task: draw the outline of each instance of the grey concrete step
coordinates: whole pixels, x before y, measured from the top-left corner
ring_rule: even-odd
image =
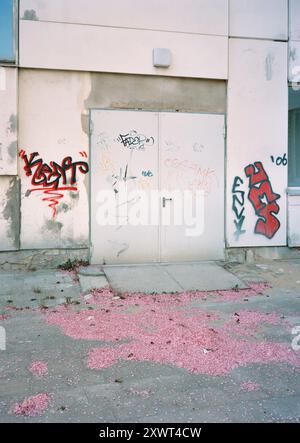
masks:
[[[133,265],[123,266],[117,265],[113,266],[106,265],[102,267],[110,284],[114,290],[122,292],[140,292],[151,293],[174,292],[181,292],[187,290],[220,290],[236,288],[243,288],[248,287],[244,282],[221,266],[213,262],[203,262],[199,263],[154,264],[148,265]]]

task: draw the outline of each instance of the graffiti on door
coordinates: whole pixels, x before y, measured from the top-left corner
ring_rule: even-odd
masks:
[[[122,166],[120,169],[119,174],[112,174],[111,177],[111,183],[115,194],[117,194],[119,191],[119,185],[123,183],[125,183],[131,180],[135,180],[137,177],[129,174],[129,166],[127,163],[126,165],[123,172],[123,170]]]
[[[125,147],[129,149],[136,150],[145,150],[145,147],[154,145],[154,137],[152,136],[147,136],[143,134],[139,133],[135,130],[130,130],[127,134],[123,134],[120,133],[117,139],[117,141],[123,145]]]
[[[245,176],[248,180],[247,188],[248,192],[247,197],[254,211],[257,218],[255,222],[254,229],[254,234],[262,235],[268,239],[272,239],[280,228],[280,221],[276,216],[281,211],[278,202],[281,196],[273,191],[270,179],[261,161],[257,161],[252,164],[248,164],[244,169]],[[247,232],[243,227],[247,215],[245,210],[246,206],[245,190],[242,186],[244,183],[243,177],[235,176],[232,187],[232,207],[235,217],[233,221],[236,229],[234,235],[236,240],[239,240],[240,236]]]
[[[176,186],[185,187],[192,191],[203,190],[206,196],[210,195],[212,191],[219,187],[219,183],[215,169],[208,167],[204,167],[200,164],[189,160],[190,159],[182,159],[174,157],[164,159],[164,163],[168,176],[171,182],[176,184]]]
[[[152,177],[153,175],[152,171],[150,170],[143,170],[142,172],[142,176],[147,177]]]
[[[27,155],[25,150],[20,150],[19,157],[24,161],[24,169],[26,176],[31,177],[31,182],[32,188],[28,189],[25,196],[29,196],[33,191],[41,191],[46,197],[42,198],[42,201],[47,201],[49,206],[52,210],[52,215],[55,219],[57,212],[57,206],[63,197],[65,191],[78,191],[77,180],[77,176],[78,172],[86,175],[89,171],[89,164],[85,161],[80,161],[74,162],[71,156],[64,157],[60,164],[53,160],[46,164],[40,156],[38,152],[34,152]],[[87,154],[84,150],[79,153],[82,157],[87,158]]]

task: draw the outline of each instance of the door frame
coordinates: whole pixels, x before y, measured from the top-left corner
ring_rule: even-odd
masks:
[[[91,162],[92,154],[92,133],[93,129],[92,114],[95,111],[117,111],[130,112],[134,111],[145,112],[179,114],[213,115],[220,115],[224,117],[224,131],[223,135],[224,139],[224,171],[223,179],[224,191],[223,195],[224,201],[224,215],[223,238],[223,242],[224,252],[227,247],[226,231],[227,221],[227,201],[226,197],[227,195],[227,114],[223,112],[202,112],[177,111],[158,109],[146,109],[128,108],[98,107],[89,108],[89,119],[88,123],[89,133],[89,141],[88,145],[89,149],[89,157],[88,161],[89,165],[89,178],[88,182],[89,184],[88,207],[89,207],[88,214],[89,219],[88,224],[89,233],[88,238],[88,261],[91,262],[92,253],[92,249],[91,212],[91,200],[92,192],[91,175],[92,166]],[[161,262],[161,224],[158,225],[158,261],[149,263],[147,262],[141,264],[150,264],[155,265],[169,262]],[[158,144],[158,187],[161,188],[161,176],[160,171],[161,161],[161,150]],[[135,265],[132,263],[126,264],[110,264],[110,266],[126,266]],[[161,207],[160,205],[159,215],[161,220]],[[158,120],[158,132],[159,130],[159,118]],[[185,263],[193,263],[192,261]]]

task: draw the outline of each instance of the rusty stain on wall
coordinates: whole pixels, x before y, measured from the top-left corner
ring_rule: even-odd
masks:
[[[8,128],[9,132],[13,133],[15,134],[17,130],[17,116],[15,114],[11,114],[11,115],[8,122]]]
[[[9,188],[6,194],[6,203],[3,210],[3,218],[9,222],[9,227],[6,234],[11,240],[14,247],[17,249],[19,248],[20,219],[19,213],[20,203],[20,183],[18,177],[13,177],[9,183]]]
[[[85,111],[81,113],[81,125],[83,132],[85,132],[88,136],[89,134],[89,113]]]
[[[56,235],[59,235],[61,232],[63,225],[61,222],[51,219],[50,219],[45,222],[45,229],[50,232]]]
[[[86,98],[90,95],[91,91],[91,74],[89,73],[83,73],[85,74],[81,76],[80,81],[80,86],[77,98],[77,107],[81,109],[81,113],[80,117],[81,121],[81,126],[84,133],[89,137],[89,109],[85,106],[85,102]]]
[[[17,155],[17,142],[16,140],[12,142],[11,142],[7,148],[8,153],[10,158],[10,162],[13,162],[15,159]]]
[[[34,9],[28,10],[29,9],[25,10],[22,18],[24,20],[32,20],[36,21],[39,20],[37,16],[36,11]]]
[[[79,198],[79,194],[78,192],[70,191],[69,194],[70,198],[73,200],[78,202]]]
[[[274,54],[270,53],[269,53],[266,58],[265,61],[265,72],[266,78],[269,82],[272,79],[273,75],[273,70],[274,58],[275,60]]]
[[[296,48],[290,48],[289,53],[289,58],[293,61],[295,61],[297,56],[297,53]]]
[[[63,202],[64,203],[60,203],[57,209],[57,214],[61,213],[65,213],[69,211],[70,209],[71,211],[71,207],[68,204]]]

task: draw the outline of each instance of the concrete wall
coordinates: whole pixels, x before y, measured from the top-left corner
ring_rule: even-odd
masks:
[[[100,73],[92,73],[90,76],[90,92],[85,102],[86,109],[91,108],[141,109],[148,110],[172,111],[176,110],[190,112],[213,112],[226,113],[226,82],[221,81],[201,79],[175,78],[129,75],[124,75]]]
[[[16,250],[19,246],[19,182],[17,176],[17,86],[17,69],[12,67],[0,67],[0,250]]]
[[[182,0],[144,1],[130,0],[122,1],[116,0],[112,2],[91,0],[75,2],[69,0],[48,2],[44,1],[22,0],[20,7],[20,65],[24,67],[142,74],[221,79],[227,79],[228,29],[228,9],[227,0],[202,0],[195,2]],[[170,68],[158,68],[153,66],[152,55],[153,48],[168,48],[173,56]]]
[[[289,80],[291,81],[300,82],[300,2],[297,0],[290,0],[289,19],[289,36],[290,40],[289,43]]]
[[[289,36],[291,40],[300,41],[300,4],[299,0],[289,0]]]
[[[0,175],[17,175],[17,68],[0,67]]]
[[[228,0],[222,0],[108,0],[26,0],[20,0],[20,18],[24,19],[76,24],[84,24],[113,27],[176,32],[226,36],[228,32]]]
[[[36,159],[41,159],[44,165],[54,161],[60,166],[65,156],[71,156],[73,162],[83,161],[88,163],[88,135],[83,131],[81,123],[81,115],[84,110],[84,100],[89,94],[88,74],[78,77],[77,73],[65,73],[46,71],[41,72],[21,70],[19,74],[19,149],[29,157],[31,153],[38,152]],[[26,175],[24,158],[19,158],[19,166],[21,182],[21,219],[22,223],[21,240],[21,247],[26,249],[35,248],[62,247],[82,247],[87,244],[88,234],[88,175],[77,170],[77,189],[65,190],[66,187],[73,188],[70,178],[71,170],[67,171],[67,183],[63,182],[63,177],[59,177],[60,171],[56,172],[55,165],[50,167],[55,175],[44,182],[42,171],[33,184],[38,167],[33,167],[31,176]],[[59,178],[58,189],[48,192],[51,187],[49,184],[55,177]]]
[[[65,156],[71,156],[74,162],[81,161],[88,162],[89,154],[89,108],[129,108],[159,110],[175,110],[201,112],[226,112],[226,83],[221,81],[171,78],[109,74],[22,69],[19,73],[19,149],[29,157],[30,153],[39,152],[37,158],[48,164],[53,161],[60,165]],[[21,247],[25,249],[67,247],[75,248],[87,246],[89,233],[88,196],[88,174],[77,173],[78,181],[78,188],[76,192],[64,190],[58,193],[63,195],[55,206],[57,213],[54,214],[51,197],[55,199],[56,191],[45,193],[50,188],[41,189],[42,184],[32,184],[33,175],[27,176],[24,169],[25,163],[23,158],[19,158],[19,166],[21,181]],[[61,179],[58,187],[64,187]],[[36,171],[38,167],[33,167],[32,172]]]
[[[17,109],[18,85],[17,67],[0,67],[0,249],[13,250],[19,247],[20,213],[18,190],[21,189],[21,248],[84,248],[88,246],[89,224],[88,210],[89,188],[89,175],[82,165],[89,162],[89,108],[134,109],[195,112],[226,112],[226,79],[228,87],[227,194],[227,244],[232,247],[286,245],[286,207],[287,165],[280,161],[287,152],[287,79],[300,82],[300,0],[294,0],[64,0],[20,0],[20,30],[19,109]],[[269,235],[255,233],[262,208],[255,209],[253,191],[250,195],[251,177],[246,175],[245,167],[261,162],[269,184],[259,182],[258,186],[268,187],[271,201],[267,202],[271,222]],[[152,51],[157,46],[171,49],[172,61],[170,68],[154,68],[152,61]],[[70,172],[62,163],[66,156],[71,157],[77,172],[77,190],[49,189],[54,182],[60,187],[71,187]],[[298,226],[294,206],[290,212],[291,226]],[[39,153],[25,171],[26,162],[34,152]],[[17,159],[17,140],[21,157]],[[16,121],[19,114],[19,133]],[[66,172],[66,184],[62,181]]]
[[[287,164],[286,160],[288,143],[287,136],[288,97],[287,78],[287,43],[247,39],[231,39],[230,43],[229,60],[228,109],[227,158],[227,241],[229,246],[273,246],[286,245],[286,210]]]
[[[0,251],[7,251],[19,249],[19,229],[20,225],[19,220],[20,205],[19,196],[19,179],[15,176],[0,176]]]
[[[288,36],[288,0],[229,0],[229,15],[230,19],[229,34],[232,37],[253,38],[277,40],[287,40]],[[298,2],[298,0],[293,1]]]
[[[299,0],[289,0],[289,59],[289,81],[292,82],[292,86],[299,90],[300,78],[300,4]],[[290,189],[288,195],[288,245],[291,247],[300,247],[300,226],[299,222],[300,212],[300,207],[299,203],[300,199],[300,189]]]
[[[298,189],[295,195],[288,195],[288,247],[300,247],[300,228],[299,224],[300,208],[300,190]]]

